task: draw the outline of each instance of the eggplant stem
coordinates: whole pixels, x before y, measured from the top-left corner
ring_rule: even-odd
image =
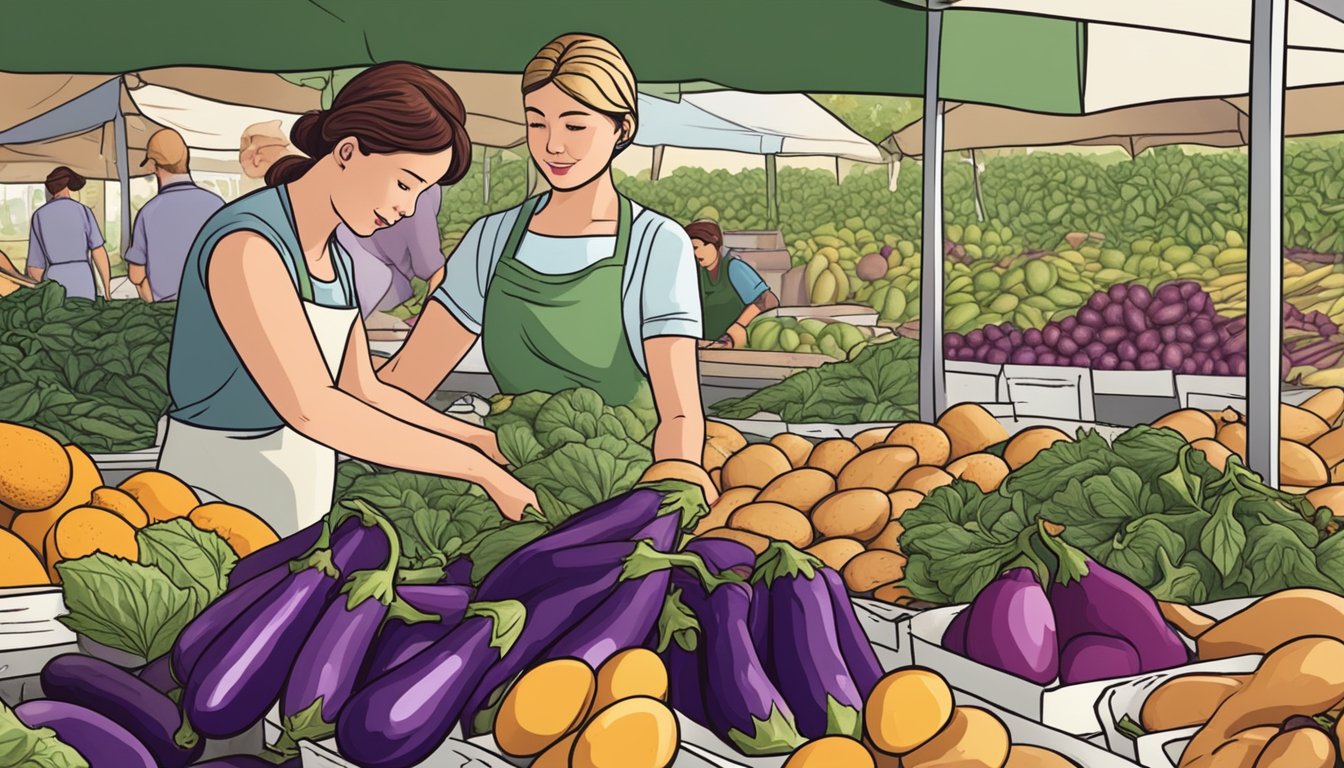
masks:
[[[398,569],[395,580],[397,584],[408,585],[427,585],[434,584],[442,580],[445,574],[445,567],[439,566],[430,566],[413,569]]]
[[[1025,567],[1032,571],[1043,589],[1047,589],[1052,581],[1051,570],[1041,557],[1037,555],[1031,544],[1031,539],[1036,530],[1030,527],[1023,530],[1017,538],[1018,548],[1020,552],[1019,556],[1005,565],[1001,572],[1005,572],[1018,567]]]
[[[637,487],[650,489],[664,494],[659,509],[659,515],[677,513],[680,517],[680,528],[684,531],[691,531],[709,512],[709,506],[705,497],[703,488],[695,484],[677,480],[663,480],[638,485]]]
[[[634,550],[623,563],[620,581],[626,581],[646,576],[652,573],[677,567],[690,571],[696,575],[708,594],[723,584],[744,582],[742,577],[729,571],[717,576],[713,574],[697,554],[686,552],[671,554],[659,551],[652,546],[651,540],[640,540]]]
[[[401,552],[399,535],[386,517],[362,499],[356,498],[342,503],[348,508],[353,508],[360,516],[361,523],[367,527],[378,527],[385,535],[389,544],[389,554],[384,568],[393,572],[400,560]]]
[[[193,749],[199,740],[199,736],[190,723],[184,709],[182,712],[182,723],[178,730],[174,733],[174,740],[177,745],[184,749]]]
[[[498,650],[501,657],[508,653],[519,638],[526,624],[527,612],[524,604],[516,600],[510,600],[476,602],[469,605],[464,614],[465,618],[481,617],[491,621],[491,639],[490,644]]]
[[[1078,581],[1089,573],[1089,568],[1086,557],[1083,553],[1056,536],[1050,534],[1046,529],[1047,521],[1040,519],[1037,525],[1041,540],[1059,560],[1058,570],[1054,582],[1061,584],[1068,584],[1073,581]]]
[[[753,583],[764,582],[767,587],[772,586],[776,580],[787,577],[796,578],[800,576],[806,580],[813,580],[824,564],[819,558],[803,552],[785,542],[771,542],[757,560],[751,579]]]
[[[1147,735],[1147,731],[1134,721],[1128,715],[1124,715],[1116,724],[1116,728],[1118,732],[1132,739],[1136,739]]]
[[[666,597],[657,623],[659,636],[657,651],[661,653],[667,650],[674,640],[684,651],[693,652],[698,646],[698,637],[701,631],[701,626],[697,618],[681,599],[682,590],[674,587]]]

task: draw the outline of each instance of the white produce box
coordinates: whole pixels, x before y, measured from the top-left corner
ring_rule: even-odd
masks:
[[[1097,713],[1103,727],[1106,745],[1109,750],[1134,760],[1145,766],[1161,768],[1176,768],[1167,749],[1179,741],[1183,747],[1198,729],[1190,728],[1150,733],[1135,739],[1119,731],[1117,725],[1122,718],[1128,716],[1134,723],[1140,723],[1142,707],[1150,694],[1166,681],[1181,675],[1195,673],[1218,674],[1236,674],[1252,672],[1258,667],[1262,657],[1258,655],[1249,655],[1195,664],[1176,669],[1157,672],[1108,688],[1097,703]]]
[[[1065,366],[1021,365],[1004,365],[999,400],[1010,403],[1016,415],[1088,422],[1095,420],[1092,373],[1089,369]]]
[[[910,648],[909,621],[918,611],[866,598],[853,598],[852,602],[860,624],[873,647],[882,669],[888,671],[912,665],[913,661]]]
[[[60,586],[0,588],[0,680],[25,677],[38,674],[47,662],[56,656],[76,651],[76,635],[56,619],[66,613]]]
[[[1085,768],[1135,768],[1138,764],[1122,756],[1111,753],[1097,745],[1039,723],[958,689],[954,693],[956,705],[984,708],[997,716],[1010,731],[1012,744],[1036,746],[1052,750]]]

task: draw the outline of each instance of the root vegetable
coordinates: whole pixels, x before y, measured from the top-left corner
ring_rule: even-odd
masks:
[[[891,504],[891,516],[893,520],[898,519],[907,511],[916,507],[924,500],[924,494],[911,490],[896,490],[888,494]]]
[[[1159,685],[1142,704],[1140,722],[1145,730],[1152,732],[1199,726],[1208,722],[1219,707],[1249,679],[1250,675],[1188,674],[1172,678]]]
[[[1330,431],[1330,426],[1319,416],[1308,410],[1284,403],[1280,409],[1280,438],[1308,445]]]
[[[1328,432],[1311,443],[1311,447],[1329,466],[1335,466],[1344,461],[1344,427],[1339,427]]]
[[[826,566],[836,571],[842,571],[848,562],[865,551],[863,543],[853,539],[841,538],[827,539],[813,546],[806,551],[821,560]]]
[[[904,532],[904,528],[898,519],[889,522],[879,535],[870,542],[870,548],[887,550],[899,554],[904,554],[900,548],[899,539]]]
[[[705,420],[706,444],[702,454],[702,464],[708,470],[721,468],[730,456],[748,446],[746,438],[734,428],[724,423],[712,420]]]
[[[1217,440],[1235,455],[1244,461],[1246,456],[1247,433],[1245,424],[1239,423],[1229,423],[1222,426],[1218,431]]]
[[[103,486],[92,491],[89,506],[100,508],[118,515],[134,528],[143,528],[149,524],[149,516],[133,496],[117,488]]]
[[[951,438],[937,426],[921,423],[907,423],[894,428],[885,440],[886,445],[911,447],[918,455],[920,464],[941,467],[949,461],[952,449]]]
[[[884,446],[862,453],[845,465],[837,480],[837,488],[841,490],[864,488],[874,488],[885,493],[892,491],[903,475],[919,464],[919,457],[912,448],[901,446]]]
[[[679,727],[675,716],[663,702],[647,697],[638,697],[615,703],[596,715],[583,729],[575,740],[571,756],[571,768],[665,768],[671,764],[677,752],[680,739]]]
[[[1306,498],[1314,508],[1328,508],[1337,516],[1344,516],[1344,485],[1337,484],[1320,487],[1307,493]]]
[[[1078,764],[1051,750],[1034,746],[1016,744],[1011,747],[1007,761],[1002,768],[1082,768]]]
[[[8,531],[0,530],[0,588],[9,587],[22,587],[46,584],[50,582],[49,576],[37,554],[21,539]]]
[[[990,447],[1007,440],[1008,435],[1004,427],[980,404],[963,403],[948,410],[938,420],[937,425],[949,438],[951,450],[948,459],[953,460],[969,454],[983,451]]]
[[[1323,458],[1307,446],[1288,440],[1280,440],[1280,480],[1283,485],[1292,485],[1310,487],[1319,487],[1329,483],[1329,471]]]
[[[914,599],[913,593],[907,588],[901,585],[897,582],[880,587],[873,592],[874,599],[883,602],[893,604],[903,604]]]
[[[758,556],[764,552],[770,543],[770,539],[750,532],[727,527],[720,527],[697,534],[697,538],[720,538],[738,542],[748,547]]]
[[[778,448],[787,456],[792,467],[796,468],[806,466],[810,456],[814,450],[812,442],[801,436],[786,432],[775,436],[770,440],[770,444]]]
[[[1301,404],[1302,408],[1314,414],[1333,428],[1344,415],[1344,388],[1336,387],[1328,387],[1317,393]]]
[[[17,513],[10,525],[10,530],[25,541],[34,551],[43,552],[47,534],[61,516],[74,507],[87,504],[91,498],[93,491],[103,485],[101,474],[91,458],[77,446],[64,446],[71,468],[71,478],[64,494],[53,504],[43,510]]]
[[[591,709],[599,711],[618,701],[641,696],[666,701],[668,692],[668,674],[664,664],[657,654],[642,648],[634,648],[619,653],[604,662],[598,670],[596,680],[596,695]]]
[[[699,521],[693,534],[698,536],[710,530],[726,526],[729,518],[737,509],[755,500],[758,492],[755,488],[744,487],[730,489],[723,492],[711,506],[708,515]]]
[[[728,459],[722,470],[722,480],[726,488],[751,487],[759,489],[763,488],[776,478],[793,469],[788,458],[779,448],[769,444],[754,444],[746,447]]]
[[[717,487],[707,471],[701,466],[688,461],[673,459],[666,459],[654,463],[643,473],[638,482],[642,484],[668,480],[676,480],[700,486],[708,502],[712,503],[717,499],[718,493]]]
[[[757,495],[756,501],[765,502],[775,502],[785,504],[804,513],[809,513],[820,501],[836,491],[835,478],[821,470],[805,467],[787,472],[774,480]]]
[[[1006,727],[997,717],[985,710],[972,707],[957,707],[948,725],[931,740],[902,759],[902,763],[923,768],[967,768],[971,766],[991,768],[1001,768],[1007,762],[1011,746],[1009,734]]]
[[[889,522],[891,515],[890,499],[885,493],[868,487],[838,491],[820,502],[812,512],[812,523],[823,538],[850,538],[866,542],[877,536]]]
[[[1280,733],[1268,742],[1255,764],[1255,768],[1336,768],[1337,750],[1329,735],[1319,729],[1311,728],[1303,728]]]
[[[873,758],[861,742],[851,738],[840,736],[828,736],[807,743],[794,752],[784,764],[784,768],[834,768],[841,766],[848,768],[874,768]]]
[[[842,439],[830,439],[817,444],[812,450],[806,461],[807,466],[825,471],[832,476],[838,478],[843,468],[861,453],[857,445],[850,440]]]
[[[149,516],[151,523],[155,523],[188,516],[201,502],[194,492],[184,483],[172,475],[155,470],[145,470],[134,475],[119,484],[120,489],[134,496]]]
[[[1158,607],[1164,619],[1175,628],[1192,639],[1197,638],[1216,624],[1217,620],[1202,613],[1189,606],[1175,603],[1159,602]]]
[[[83,506],[71,510],[61,517],[54,528],[54,550],[46,553],[49,565],[59,561],[84,557],[100,551],[112,556],[134,561],[138,559],[138,547],[135,536],[135,530],[122,518],[106,510]]]
[[[1225,471],[1227,460],[1234,454],[1229,448],[1216,440],[1210,439],[1200,439],[1191,443],[1192,448],[1202,451],[1208,463],[1214,468],[1220,471]]]
[[[948,726],[954,715],[954,705],[952,691],[944,679],[934,671],[917,667],[908,667],[891,673],[879,681],[868,698],[863,712],[866,738],[877,750],[892,755],[906,755],[926,744]]]
[[[1256,761],[1267,745],[1279,733],[1276,727],[1256,727],[1237,734],[1227,739],[1207,754],[1194,755],[1188,745],[1179,764],[1179,768],[1254,768]]]
[[[866,594],[881,586],[893,583],[903,578],[906,560],[904,556],[882,550],[870,550],[850,560],[842,573],[846,586],[855,593]]]
[[[1182,435],[1188,443],[1203,439],[1212,439],[1216,437],[1217,429],[1213,419],[1206,412],[1195,409],[1182,409],[1168,414],[1152,424],[1153,428],[1168,428]]]
[[[878,427],[869,429],[855,435],[852,439],[862,452],[884,442],[889,437],[893,430],[885,427]]]
[[[951,485],[955,478],[939,467],[927,466],[918,466],[913,468],[901,477],[897,485],[898,490],[907,490],[916,492],[926,496],[940,487]]]
[[[947,472],[954,477],[974,483],[985,493],[991,493],[998,489],[1009,473],[1009,466],[1000,458],[988,453],[974,453],[953,461],[947,468]]]
[[[768,502],[754,502],[738,509],[729,517],[729,527],[748,532],[771,539],[788,542],[799,548],[805,548],[811,544],[814,538],[813,526],[804,514],[783,504]]]
[[[1057,442],[1071,440],[1067,434],[1052,427],[1034,427],[1023,431],[1011,438],[1004,450],[1003,459],[1011,469],[1016,470],[1029,463],[1041,452]]]
[[[547,749],[531,764],[531,768],[570,768],[570,756],[578,736],[577,732],[565,737]]]
[[[275,531],[261,518],[247,510],[227,503],[213,502],[198,506],[188,517],[193,524],[204,530],[214,532],[224,539],[240,558],[280,540]]]
[[[1344,637],[1344,597],[1323,590],[1309,589],[1288,589],[1262,598],[1238,612],[1220,621],[1197,638],[1197,654],[1200,660],[1206,661],[1250,654],[1266,654],[1297,638],[1309,636]]]

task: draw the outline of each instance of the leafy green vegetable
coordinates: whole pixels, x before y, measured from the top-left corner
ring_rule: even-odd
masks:
[[[503,425],[497,432],[497,439],[500,450],[513,466],[522,466],[540,458],[545,454],[546,450],[538,441],[530,425],[520,422],[514,422]]]
[[[579,509],[586,509],[632,488],[652,460],[651,453],[640,445],[608,436],[602,436],[579,443],[566,444],[541,459],[519,468],[516,474],[523,483],[534,488],[544,487],[562,501]]]
[[[203,531],[184,518],[144,527],[136,533],[140,564],[160,569],[176,587],[190,590],[195,598],[195,609],[197,613],[227,590],[227,578],[237,561],[237,556],[224,539],[214,532]]]
[[[545,523],[526,521],[509,524],[494,530],[485,535],[472,554],[472,582],[478,584],[504,559],[527,544],[545,534],[550,529]]]
[[[196,614],[197,605],[192,591],[178,587],[159,569],[97,553],[91,556],[58,563],[56,567],[62,579],[64,599],[69,614],[59,618],[65,626],[98,642],[145,659],[154,659],[168,652],[181,631]]]
[[[89,768],[89,762],[75,750],[61,741],[51,728],[28,728],[9,707],[0,701],[0,768]]]
[[[403,565],[419,567],[432,562],[444,564],[464,555],[469,555],[487,532],[498,529],[503,521],[498,509],[479,487],[460,480],[403,472],[365,474],[354,478],[335,503],[358,498],[381,512],[400,533]]]

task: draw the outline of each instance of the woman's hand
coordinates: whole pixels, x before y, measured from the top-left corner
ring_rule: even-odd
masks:
[[[725,336],[732,341],[730,347],[736,349],[746,347],[747,341],[747,335],[745,327],[736,323],[729,327]]]
[[[483,453],[493,461],[501,466],[507,466],[510,462],[502,453],[499,447],[496,433],[487,429],[482,429],[479,434],[469,441],[472,446]]]
[[[518,521],[522,519],[526,510],[530,507],[535,510],[540,511],[540,506],[534,492],[509,475],[507,482],[501,483],[499,487],[488,491],[489,495],[499,508],[502,516],[512,521]]]

